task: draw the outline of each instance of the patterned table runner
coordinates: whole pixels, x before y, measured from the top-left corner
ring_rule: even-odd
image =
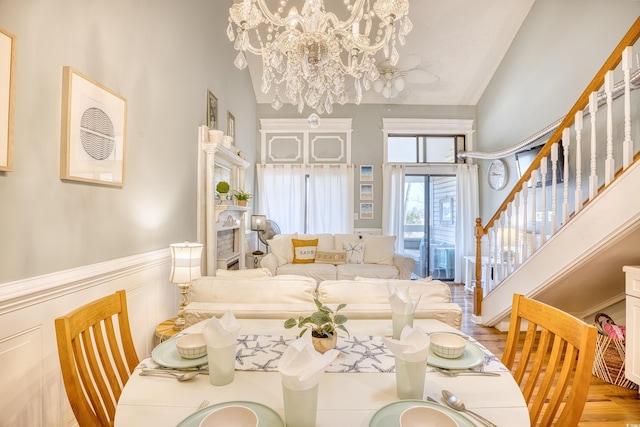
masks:
[[[340,355],[329,365],[325,372],[340,373],[390,373],[395,372],[395,359],[393,354],[387,349],[380,336],[354,336],[350,337],[340,337],[336,349],[340,351]],[[253,371],[277,371],[280,358],[288,346],[295,338],[272,335],[240,335],[237,341],[236,360],[236,370]],[[504,371],[505,369],[498,358],[477,342],[472,341],[484,351],[484,364],[474,369],[480,371]],[[141,362],[140,366],[146,368],[160,368],[149,356]],[[206,365],[200,369],[208,369]]]

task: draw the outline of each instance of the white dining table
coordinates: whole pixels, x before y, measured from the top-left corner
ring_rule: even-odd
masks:
[[[210,383],[208,375],[198,375],[192,380],[180,382],[170,377],[140,376],[140,366],[132,375],[124,388],[116,409],[115,427],[148,426],[176,426],[196,411],[203,400],[207,400],[210,405],[233,401],[246,401],[257,402],[271,408],[285,420],[280,373],[276,371],[258,371],[236,370],[234,381],[226,386],[215,386]],[[500,376],[447,376],[428,366],[425,381],[424,399],[430,397],[439,401],[443,388],[452,391],[464,401],[467,408],[478,413],[498,426],[511,427],[530,426],[528,410],[522,394],[511,374],[488,350],[480,345],[485,354],[485,363],[490,361],[491,370],[497,372]],[[367,427],[378,410],[386,405],[397,401],[395,372],[357,372],[339,373],[325,372],[320,380],[318,398],[317,427]],[[284,330],[283,320],[237,319],[241,326],[241,334],[253,334],[292,337],[299,333],[297,329]],[[392,327],[390,320],[349,320],[346,325],[351,336],[380,336],[391,337]],[[431,319],[422,319],[414,321],[414,327],[419,327],[428,333],[439,331],[460,332],[442,322]],[[195,333],[200,331],[204,322],[186,328],[185,333]],[[348,339],[342,331],[338,343]],[[148,365],[150,358],[141,361],[141,366]],[[470,418],[478,426],[483,425]]]

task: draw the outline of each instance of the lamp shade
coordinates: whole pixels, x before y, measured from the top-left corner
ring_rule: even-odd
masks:
[[[201,268],[200,268],[203,245],[199,243],[184,242],[170,245],[172,257],[172,266],[170,276],[170,283],[182,284],[189,283],[193,280],[201,276]]]
[[[254,231],[265,231],[266,229],[266,216],[264,215],[252,215],[251,218],[251,230]]]

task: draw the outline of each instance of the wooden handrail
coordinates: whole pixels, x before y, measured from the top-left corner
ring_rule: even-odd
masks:
[[[483,236],[487,235],[494,224],[508,208],[509,203],[513,202],[525,183],[530,180],[532,172],[540,167],[541,161],[551,153],[552,146],[561,140],[563,130],[574,124],[576,113],[583,110],[588,104],[590,95],[598,90],[604,83],[605,76],[608,71],[616,68],[621,63],[623,51],[628,47],[635,44],[640,37],[640,17],[638,17],[607,59],[564,118],[528,168],[522,175],[488,222],[483,227],[481,218],[477,218],[475,227],[476,247],[476,279],[474,289],[474,315],[481,316],[482,312],[483,289],[482,284],[482,267],[481,240]]]

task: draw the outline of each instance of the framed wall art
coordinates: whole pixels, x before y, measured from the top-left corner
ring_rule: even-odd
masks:
[[[209,90],[207,90],[207,127],[210,129],[219,129],[218,114],[218,100],[216,96]]]
[[[234,115],[230,112],[228,112],[227,119],[227,135],[232,137],[232,144],[236,143],[235,139],[236,131],[236,124]]]
[[[14,35],[0,28],[0,171],[12,171],[13,132],[14,112],[14,100],[15,78],[16,39]]]
[[[360,181],[373,181],[373,166],[369,165],[361,165],[360,168]]]
[[[64,66],[63,72],[61,143],[61,179],[115,186],[124,186],[127,100],[125,98],[70,67]]]
[[[360,184],[360,200],[373,200],[373,184]]]
[[[440,201],[440,207],[441,223],[447,225],[453,225],[453,198],[446,198]]]
[[[373,203],[372,203],[366,202],[368,203],[360,203],[360,219],[362,220],[369,219],[373,219]]]

